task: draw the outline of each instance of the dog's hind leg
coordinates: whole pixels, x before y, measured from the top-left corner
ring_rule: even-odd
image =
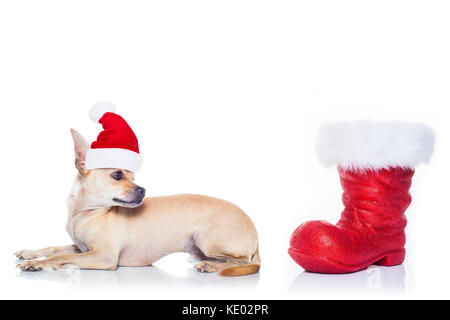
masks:
[[[251,260],[246,262],[237,264],[238,265],[232,265],[224,268],[220,270],[220,275],[225,276],[236,276],[253,274],[259,272],[261,263],[259,253],[259,249],[258,247],[250,259]]]
[[[258,272],[260,268],[259,254],[256,251],[254,255],[259,257],[253,257],[250,259],[238,259],[231,257],[217,257],[215,261],[211,260],[202,261],[194,265],[194,269],[200,272],[211,272],[218,273],[223,276],[236,276],[253,274]],[[218,262],[219,259],[225,262]]]
[[[70,254],[81,253],[77,246],[73,245],[69,245],[67,246],[55,246],[37,250],[29,250],[25,249],[15,252],[14,254],[17,258],[27,260],[31,260],[40,258],[45,257],[50,257],[62,254]]]
[[[238,264],[231,262],[233,261],[218,262],[211,260],[203,260],[205,261],[201,261],[194,265],[194,269],[200,272],[204,272],[213,273],[219,272],[225,268],[238,265]]]
[[[256,236],[252,236],[247,233],[237,232],[233,235],[233,230],[226,232],[219,230],[213,228],[200,233],[195,234],[193,239],[195,244],[207,258],[194,266],[194,269],[203,272],[215,272],[225,276],[233,276],[253,274],[258,272],[260,267],[260,262],[258,250],[258,241]]]

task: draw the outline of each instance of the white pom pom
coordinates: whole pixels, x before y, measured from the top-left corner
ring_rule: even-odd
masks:
[[[93,121],[97,123],[105,113],[110,112],[114,112],[115,110],[115,105],[111,103],[106,101],[103,101],[99,102],[90,108],[89,115],[92,120]]]

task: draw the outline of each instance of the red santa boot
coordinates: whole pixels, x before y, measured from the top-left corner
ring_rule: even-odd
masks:
[[[309,221],[299,226],[291,236],[289,254],[301,267],[310,272],[329,273],[346,273],[358,271],[372,264],[391,266],[401,264],[405,256],[405,236],[406,218],[404,213],[411,201],[409,190],[415,166],[428,162],[433,150],[434,134],[432,130],[424,125],[398,122],[384,122],[354,121],[326,125],[320,129],[317,142],[317,150],[321,161],[327,165],[337,165],[343,192],[342,198],[345,209],[336,225],[323,221]]]

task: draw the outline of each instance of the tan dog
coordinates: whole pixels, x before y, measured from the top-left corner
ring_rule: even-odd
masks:
[[[85,158],[89,145],[77,131],[71,130],[74,142],[76,159],[75,164],[79,172],[74,182],[68,201],[69,214],[66,229],[76,245],[52,247],[34,251],[23,250],[14,254],[21,259],[31,259],[17,265],[22,270],[58,269],[66,265],[75,265],[83,269],[115,269],[119,266],[148,266],[170,253],[179,252],[187,252],[202,260],[193,267],[200,272],[218,272],[222,275],[233,276],[257,273],[260,267],[257,232],[251,220],[240,208],[228,202],[214,198],[197,195],[177,195],[161,197],[144,198],[146,190],[133,183],[134,176],[132,172],[116,169],[103,169],[87,170],[85,166]]]

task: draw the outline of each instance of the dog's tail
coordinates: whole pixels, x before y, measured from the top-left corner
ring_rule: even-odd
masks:
[[[257,248],[250,260],[250,262],[251,263],[234,266],[228,267],[222,270],[221,270],[219,274],[223,276],[238,276],[254,274],[259,272],[261,263],[259,253],[259,249],[257,246]]]

